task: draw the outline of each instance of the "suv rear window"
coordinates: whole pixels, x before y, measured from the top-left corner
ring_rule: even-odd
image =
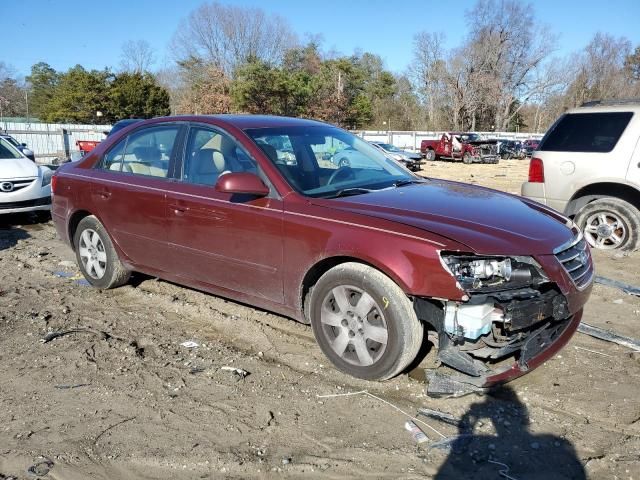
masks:
[[[604,153],[612,151],[633,115],[633,112],[608,112],[604,113],[583,113],[567,114],[546,134],[537,150],[544,151],[581,152],[591,152]]]

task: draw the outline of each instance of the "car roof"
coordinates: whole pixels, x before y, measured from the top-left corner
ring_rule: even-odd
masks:
[[[207,123],[216,123],[222,125],[229,125],[242,130],[248,129],[288,127],[297,126],[334,126],[324,122],[309,119],[269,115],[233,114],[220,114],[218,115],[183,115],[163,117],[157,117],[144,121],[151,124],[161,121],[199,121]]]
[[[570,114],[591,113],[620,112],[640,112],[640,102],[636,103],[628,102],[630,103],[608,104],[607,103],[601,104],[590,104],[571,109],[566,112]]]

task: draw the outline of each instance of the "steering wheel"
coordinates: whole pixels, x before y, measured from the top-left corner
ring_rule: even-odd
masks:
[[[349,178],[355,178],[355,175],[353,171],[350,166],[341,166],[332,173],[328,180],[326,185],[330,185],[341,175],[342,175],[346,174],[344,179]]]

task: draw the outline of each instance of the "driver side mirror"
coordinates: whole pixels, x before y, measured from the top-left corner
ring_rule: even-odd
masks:
[[[266,197],[270,192],[269,188],[264,183],[258,176],[252,173],[242,172],[237,173],[228,173],[219,177],[215,185],[216,191],[224,193],[252,195],[259,197]]]

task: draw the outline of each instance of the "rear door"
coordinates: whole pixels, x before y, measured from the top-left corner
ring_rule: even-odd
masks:
[[[94,173],[95,180],[92,186],[92,199],[98,216],[115,242],[134,265],[165,272],[169,267],[168,256],[166,190],[171,181],[171,174],[176,158],[184,125],[173,123],[171,124],[156,124],[138,129],[120,141],[105,154],[99,166]]]
[[[193,280],[241,293],[256,296],[279,303],[283,302],[283,279],[282,275],[283,259],[283,203],[272,188],[273,194],[264,198],[234,195],[217,192],[214,187],[219,177],[229,172],[248,172],[258,174],[268,183],[255,162],[231,136],[210,126],[192,125],[188,131],[182,164],[178,174],[179,181],[173,183],[167,194],[168,216],[168,239],[171,251],[172,268],[175,273]]]

